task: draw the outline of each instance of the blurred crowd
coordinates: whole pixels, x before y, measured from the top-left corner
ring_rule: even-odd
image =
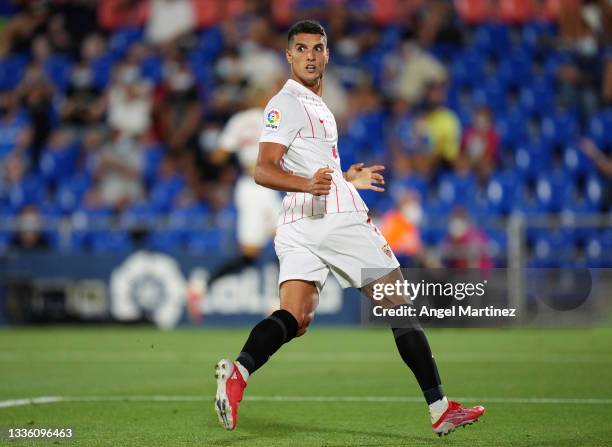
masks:
[[[324,99],[335,114],[340,133],[339,150],[345,167],[356,161],[385,163],[390,193],[365,198],[384,227],[442,222],[478,220],[480,216],[506,216],[513,211],[559,213],[569,204],[575,213],[609,211],[612,89],[612,6],[609,1],[563,0],[383,0],[250,0],[24,0],[1,3],[0,12],[0,215],[42,220],[48,215],[71,219],[98,213],[114,218],[155,219],[194,208],[211,217],[232,211],[231,192],[240,167],[234,158],[220,162],[213,157],[222,127],[233,114],[248,107],[260,91],[273,92],[289,75],[284,56],[287,29],[294,20],[305,17],[319,19],[328,31],[331,62],[325,76]],[[407,257],[422,244],[443,244],[445,235],[419,236],[405,242]],[[465,225],[449,225],[446,235],[465,234]],[[20,247],[29,244],[16,235],[9,243]],[[548,199],[544,198],[540,181],[548,182]]]

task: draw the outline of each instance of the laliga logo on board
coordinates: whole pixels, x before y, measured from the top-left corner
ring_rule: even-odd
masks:
[[[281,119],[281,114],[279,110],[277,109],[272,109],[267,113],[266,118],[265,127],[272,130],[277,130],[279,126]]]

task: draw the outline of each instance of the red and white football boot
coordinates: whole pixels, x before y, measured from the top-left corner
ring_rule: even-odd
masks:
[[[226,430],[232,430],[236,427],[238,415],[238,407],[243,397],[246,382],[235,363],[223,358],[215,365],[215,377],[217,380],[217,390],[215,400],[215,407],[219,420]]]
[[[432,426],[434,432],[440,436],[449,434],[458,427],[470,425],[478,421],[479,418],[484,414],[485,408],[482,406],[476,406],[469,408],[463,408],[460,403],[449,400],[447,409]]]

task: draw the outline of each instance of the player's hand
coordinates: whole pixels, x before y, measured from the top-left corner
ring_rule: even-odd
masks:
[[[367,189],[379,192],[383,192],[384,188],[375,185],[384,185],[385,183],[383,175],[378,173],[386,168],[381,165],[376,165],[365,167],[363,163],[356,163],[358,164],[353,164],[345,174],[345,178],[349,181],[358,189]]]
[[[309,180],[306,193],[307,192],[315,196],[328,195],[331,189],[331,184],[332,180],[331,173],[333,173],[333,169],[326,167],[318,169],[313,177]]]

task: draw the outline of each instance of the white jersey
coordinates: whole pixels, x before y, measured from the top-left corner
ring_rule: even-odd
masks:
[[[250,173],[256,164],[258,153],[259,130],[261,126],[261,118],[263,111],[261,108],[251,108],[234,114],[227,123],[219,139],[218,145],[225,150],[231,152],[236,153],[239,161],[245,172]]]
[[[333,115],[320,97],[296,81],[289,79],[279,93],[270,100],[263,115],[264,127],[259,141],[277,143],[287,148],[281,160],[281,168],[294,175],[311,178],[319,168],[328,167],[334,169],[330,194],[323,196],[314,196],[308,193],[288,192],[284,198],[278,221],[278,225],[294,222],[305,217],[318,216],[326,214],[348,212],[368,212],[367,207],[354,186],[343,177],[337,145],[338,137],[336,123]]]

